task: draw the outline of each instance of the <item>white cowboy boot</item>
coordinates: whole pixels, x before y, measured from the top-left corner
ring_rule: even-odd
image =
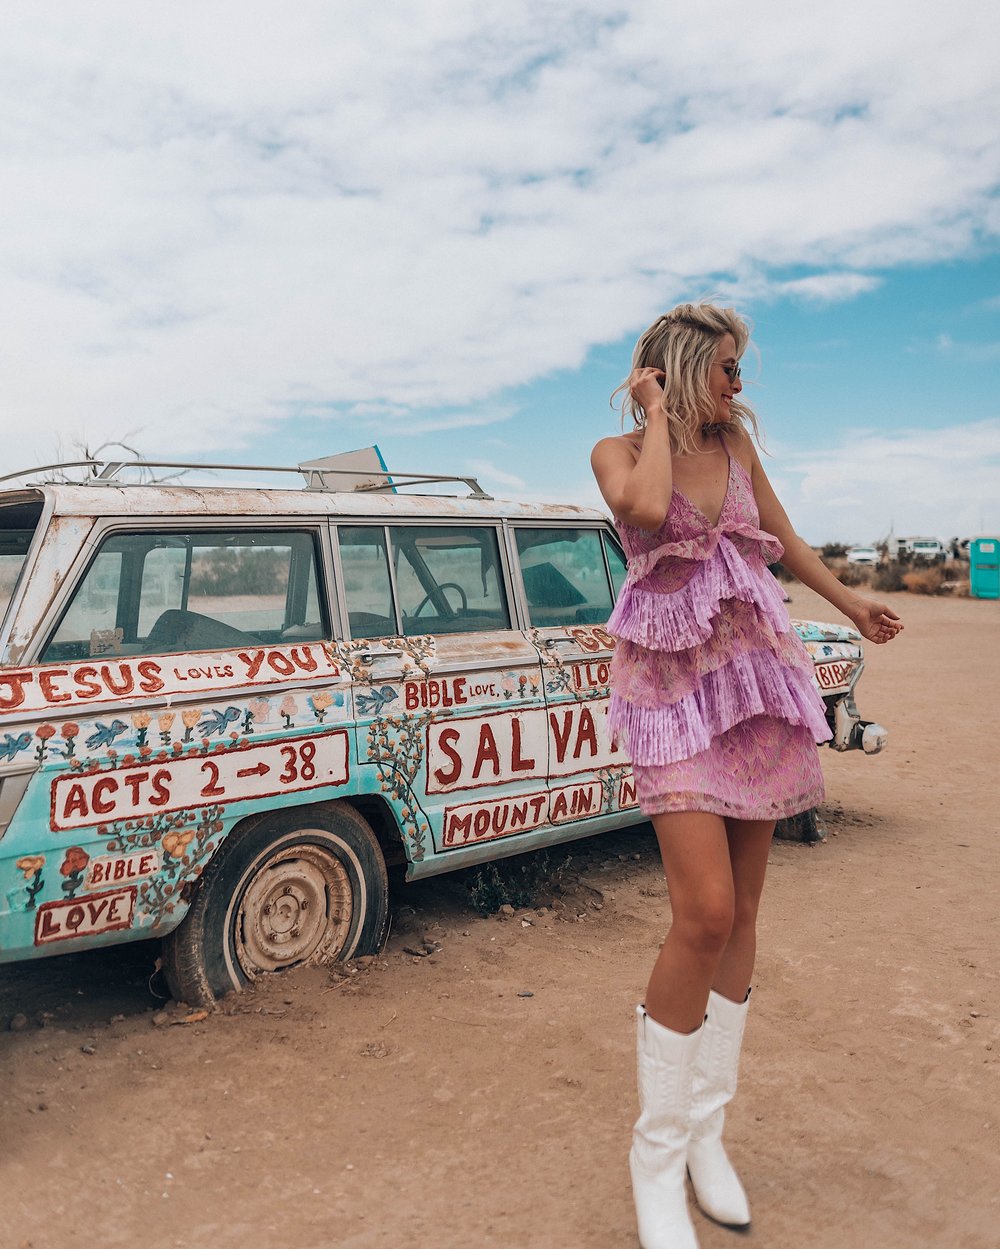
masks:
[[[752,1219],[744,1188],[727,1156],[721,1140],[726,1106],[735,1093],[740,1052],[748,1008],[748,999],[739,1005],[713,991],[709,995],[707,1019],[701,1031],[701,1043],[695,1062],[691,1111],[691,1138],[688,1151],[687,1164],[697,1202],[703,1211],[718,1223],[737,1229],[747,1229]]]
[[[653,1021],[642,1006],[638,1007],[637,1063],[640,1115],[635,1125],[629,1161],[640,1241],[643,1249],[697,1249],[697,1241],[688,1211],[685,1189],[686,1152],[690,1131],[691,1093],[695,1059],[700,1045],[702,1028],[689,1035],[679,1034]]]

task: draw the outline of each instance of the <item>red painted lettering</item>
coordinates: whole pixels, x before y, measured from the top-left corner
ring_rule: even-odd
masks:
[[[575,815],[587,814],[593,809],[594,793],[592,789],[588,788],[587,789],[577,790],[573,792],[571,805],[571,812]]]
[[[278,675],[287,676],[292,675],[295,671],[295,665],[289,657],[280,652],[271,652],[268,656],[268,661],[271,667]]]
[[[92,864],[90,884],[95,885],[105,883],[107,876],[107,865],[99,861]]]
[[[24,686],[34,679],[33,674],[29,672],[9,672],[0,674],[0,687],[7,686],[9,692],[0,696],[0,710],[11,710],[21,705],[25,701]]]
[[[115,806],[114,800],[104,800],[105,793],[113,795],[118,791],[118,781],[112,776],[101,777],[95,784],[91,796],[91,801],[94,813],[102,815],[113,813]],[[66,814],[69,814],[70,804],[67,800],[66,809]],[[81,814],[86,814],[85,803],[81,810]]]
[[[316,671],[317,667],[317,662],[312,653],[311,648],[307,646],[301,647],[293,647],[290,653],[293,660],[298,667],[304,671]]]
[[[108,913],[108,920],[112,918],[111,910],[108,897],[100,899],[88,901],[87,908],[91,925],[96,927],[106,910]],[[86,916],[81,908],[80,920],[72,924],[70,918],[73,914],[73,910],[68,913],[66,921],[67,927],[77,928]]]
[[[472,813],[470,812],[462,816],[451,814],[444,844],[454,844],[460,833],[462,842],[467,842],[470,836],[472,820]]]
[[[146,875],[153,871],[156,865],[156,855],[151,853],[142,856],[139,861],[138,870],[138,875]]]
[[[521,736],[522,728],[519,716],[514,716],[512,720],[512,768],[513,772],[531,771],[535,768],[536,762],[534,758],[523,759],[521,751],[522,740]]]
[[[451,771],[440,768],[435,769],[434,775],[440,785],[447,785],[454,783],[461,776],[462,760],[460,755],[454,748],[454,744],[460,740],[460,733],[455,728],[445,728],[438,739],[439,748],[448,756],[452,763]]]
[[[592,631],[579,628],[572,628],[570,632],[582,650],[589,652],[595,652],[601,649],[601,644],[593,635]]]
[[[496,741],[489,723],[485,722],[481,726],[477,754],[472,773],[473,780],[480,776],[484,764],[488,761],[492,763],[494,776],[500,776],[500,760]]]
[[[65,822],[75,814],[85,817],[89,815],[89,810],[83,786],[78,783],[73,783],[68,789],[62,817]]]
[[[550,812],[550,819],[555,822],[565,817],[568,811],[568,803],[564,792],[560,792],[555,795]]]
[[[466,684],[466,678],[462,677],[457,677],[453,683],[453,694],[455,705],[467,705],[468,699],[464,692]]]
[[[110,665],[102,665],[100,669],[100,675],[104,684],[109,691],[117,695],[124,696],[133,692],[135,686],[134,675],[130,664],[122,664],[118,666],[117,674],[113,675],[113,670]]]
[[[60,930],[60,926],[56,921],[53,912],[49,910],[46,910],[41,912],[38,934],[39,941],[54,937]]]
[[[511,825],[512,829],[524,826],[528,820],[529,804],[527,801],[513,802],[511,816]]]
[[[156,693],[163,689],[165,684],[161,676],[162,669],[156,662],[149,660],[138,661],[137,668],[140,675],[140,689],[144,692],[150,694]]]
[[[266,652],[262,650],[250,652],[238,652],[238,658],[247,665],[247,679],[252,680],[256,677],[263,663],[266,656]]]
[[[595,725],[589,707],[583,706],[581,713],[574,749],[574,758],[579,760],[584,744],[588,744],[591,757],[595,757],[598,751]]]
[[[39,683],[44,698],[51,703],[59,703],[71,701],[72,697],[71,693],[60,693],[56,684],[57,679],[68,676],[68,669],[51,668],[42,671],[39,675]]]
[[[563,722],[561,732],[556,711],[549,712],[550,724],[554,738],[558,763],[562,763],[565,757],[572,725],[572,711],[567,710],[563,715]]]
[[[86,912],[82,905],[76,905],[68,910],[64,918],[64,926],[74,932],[78,928],[79,928],[86,918]]]
[[[148,779],[149,775],[148,769],[143,771],[131,773],[127,775],[123,778],[124,784],[130,788],[133,806],[138,807],[140,803],[139,789],[141,784]]]
[[[148,800],[151,806],[163,806],[167,804],[170,798],[170,792],[167,784],[171,779],[171,773],[167,768],[162,768],[153,773],[152,782],[153,791]]]
[[[78,696],[84,699],[98,696],[103,693],[103,687],[98,678],[97,669],[89,664],[75,669],[73,674],[77,689]]]
[[[403,684],[406,709],[411,711],[417,709],[419,705],[419,688],[413,683],[408,682]]]

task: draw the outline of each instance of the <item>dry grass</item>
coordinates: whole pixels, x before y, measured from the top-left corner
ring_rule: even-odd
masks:
[[[905,588],[912,593],[927,595],[935,595],[948,592],[942,589],[945,581],[945,571],[941,565],[934,565],[923,568],[917,568],[905,573],[902,578]]]
[[[834,557],[823,560],[833,574],[844,585],[851,587],[869,588],[875,592],[891,592],[908,591],[912,593],[927,595],[951,594],[963,596],[968,594],[968,564],[961,561],[912,566],[903,562],[891,561],[875,566],[849,563],[845,558]]]

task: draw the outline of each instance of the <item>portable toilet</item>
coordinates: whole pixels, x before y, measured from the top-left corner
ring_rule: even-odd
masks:
[[[969,545],[970,573],[970,592],[973,597],[1000,599],[1000,537],[981,537],[972,540]]]

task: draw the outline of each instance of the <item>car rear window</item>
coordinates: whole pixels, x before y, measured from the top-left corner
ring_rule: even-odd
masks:
[[[64,661],[104,654],[147,654],[234,648],[251,644],[314,641],[330,636],[320,579],[316,535],[310,532],[234,530],[117,533],[106,538],[77,586],[42,657],[42,662]]]

